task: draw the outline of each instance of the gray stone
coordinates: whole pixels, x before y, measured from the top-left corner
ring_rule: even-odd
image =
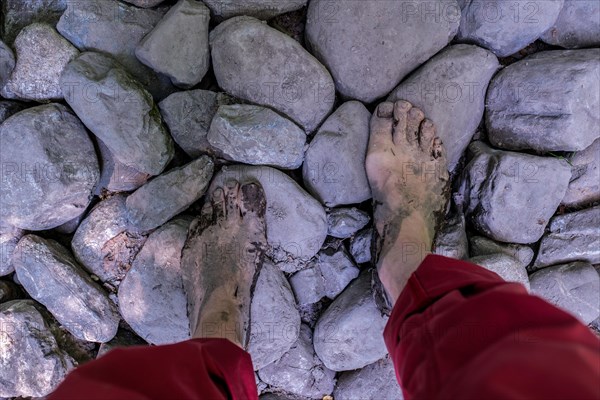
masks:
[[[148,342],[155,345],[174,343],[190,339],[190,328],[187,313],[187,299],[183,288],[182,273],[180,263],[182,250],[187,236],[190,219],[175,219],[155,231],[149,236],[144,245],[136,257],[131,268],[120,285],[118,293],[120,312],[124,319],[139,336]]]
[[[344,372],[339,375],[335,390],[332,396],[337,400],[359,400],[369,399],[404,400],[401,388],[398,384],[393,363],[389,356],[382,359],[359,370]]]
[[[350,244],[350,252],[356,262],[360,264],[370,262],[372,257],[371,254],[371,246],[372,244],[374,231],[372,227],[361,231],[351,239]]]
[[[460,44],[448,47],[429,60],[407,79],[402,82],[388,97],[388,101],[406,100],[422,110],[428,118],[435,123],[437,136],[444,142],[450,171],[454,170],[481,121],[484,114],[486,92],[491,79],[499,67],[498,59],[492,53],[477,46]]]
[[[125,204],[125,195],[115,195],[97,204],[80,224],[71,241],[71,248],[78,261],[89,271],[94,274],[103,282],[116,286],[124,278],[136,255],[143,245],[146,237],[130,231]]]
[[[106,192],[127,192],[135,190],[144,184],[151,176],[140,172],[126,165],[114,158],[110,150],[101,140],[97,138],[98,149],[100,154],[101,166],[101,173],[100,178],[94,190],[94,195],[101,196]]]
[[[302,165],[306,140],[306,133],[293,122],[281,116],[268,108],[252,105],[224,105],[219,107],[212,121],[207,137],[209,144],[223,155],[225,159],[251,165],[269,165],[286,169],[296,169]]]
[[[532,293],[569,312],[587,324],[595,320],[600,314],[600,278],[597,271],[587,262],[574,262],[545,268],[532,274],[530,278]]]
[[[132,332],[123,329],[119,329],[116,335],[113,339],[108,342],[100,344],[96,358],[98,358],[104,355],[110,351],[116,348],[120,348],[132,346],[137,346],[147,344],[145,342]]]
[[[272,254],[277,256],[274,261],[279,262],[291,258],[309,260],[319,251],[327,235],[327,227],[325,211],[321,205],[288,176],[280,171],[270,167],[262,166],[238,166],[225,167],[214,177],[210,192],[219,186],[223,186],[227,180],[232,179],[238,180],[242,184],[249,182],[257,182],[261,184],[265,194],[267,205],[267,209],[265,217],[267,228],[267,238]]]
[[[65,223],[53,229],[53,231],[60,234],[69,235],[73,234],[77,229],[79,225],[83,219],[86,215],[85,211],[80,214],[80,215]]]
[[[138,44],[154,27],[163,18],[163,13],[157,10],[142,9],[125,4],[119,1],[109,0],[87,0],[83,1],[67,1],[68,6],[57,25],[57,30],[81,51],[96,51],[110,54],[146,89],[159,101],[176,90],[167,76],[156,73],[150,68],[141,63],[135,55],[135,50]]]
[[[562,204],[569,207],[579,207],[596,202],[600,200],[600,139],[596,139],[593,144],[584,150],[578,152],[569,160],[572,168],[572,176],[566,194],[562,201]]]
[[[135,53],[140,61],[154,70],[169,76],[174,84],[180,87],[189,88],[199,83],[209,69],[210,61],[208,38],[210,11],[203,3],[192,0],[181,0],[170,9],[164,17],[144,39],[138,44]]]
[[[130,195],[126,201],[127,213],[132,226],[141,231],[146,231],[156,228],[186,209],[204,194],[208,186],[213,173],[214,163],[209,157],[204,156],[181,167],[173,169],[150,181]]]
[[[20,111],[26,108],[25,104],[16,101],[0,100],[0,124],[11,116]],[[0,85],[2,84],[0,81]]]
[[[18,33],[25,27],[35,22],[45,22],[53,26],[57,23],[67,6],[68,0],[3,0],[0,4],[1,9],[3,29],[3,39],[8,45],[12,44]]]
[[[370,103],[387,94],[408,74],[448,44],[457,31],[460,19],[460,10],[455,0],[446,0],[433,3],[423,0],[405,2],[392,0],[366,1],[343,0],[334,2],[320,0],[309,3],[306,27],[306,37],[313,53],[320,60],[328,67],[334,77],[336,88],[344,97]]]
[[[312,332],[309,326],[303,324],[300,329],[300,335],[297,341],[289,351],[278,360],[260,369],[258,373],[262,381],[274,387],[279,388],[293,394],[314,399],[322,399],[333,392],[334,384],[335,372],[326,368],[315,353],[312,343]]]
[[[349,283],[359,275],[359,271],[343,246],[336,250],[329,248],[320,251],[317,256],[317,260],[311,264],[308,268],[301,270],[293,275],[289,280],[299,305],[302,306],[318,302],[324,297],[331,299],[335,299],[339,293],[343,291]]]
[[[439,255],[457,259],[464,259],[468,257],[468,241],[466,233],[466,223],[464,215],[458,211],[455,215],[445,221],[445,223],[442,227],[436,234],[433,247],[433,253]]]
[[[338,208],[330,210],[327,214],[328,232],[329,235],[337,238],[345,239],[350,237],[369,223],[370,218],[368,214],[354,207],[352,208]]]
[[[383,338],[383,331],[388,319],[379,308],[372,290],[372,271],[367,271],[349,285],[324,312],[317,322],[313,341],[316,353],[327,368],[336,371],[342,371],[359,369],[384,357],[387,353]]]
[[[554,24],[563,6],[563,0],[555,0],[551,1],[541,0],[472,0],[463,2],[460,27],[457,37],[459,41],[473,43],[489,49],[500,57],[505,57],[517,52],[537,39]]]
[[[508,282],[515,282],[523,284],[529,291],[530,285],[526,268],[520,261],[509,255],[500,253],[473,257],[467,260],[497,274],[503,279]]]
[[[14,266],[12,260],[12,256],[15,248],[18,242],[25,233],[23,230],[6,224],[2,221],[0,221],[0,276],[8,275],[14,271]]]
[[[52,103],[27,109],[8,118],[0,127],[0,161],[3,170],[2,183],[0,187],[0,216],[6,223],[23,229],[42,230],[54,228],[80,215],[89,206],[93,187],[99,178],[99,170],[97,158],[92,142],[80,121],[64,105]]]
[[[52,26],[44,23],[35,23],[24,28],[17,37],[14,44],[16,51],[16,65],[9,79],[0,92],[3,97],[25,100],[32,100],[41,102],[51,100],[63,100],[63,94],[59,85],[59,80],[62,72],[66,65],[78,55],[79,51],[60,35],[56,31]]]
[[[122,0],[124,1],[139,7],[145,8],[149,8],[154,7],[165,1],[166,0]]]
[[[533,243],[540,239],[550,218],[555,212],[566,191],[571,174],[569,165],[563,160],[556,158],[535,156],[527,154],[490,149],[481,142],[475,142],[468,147],[474,156],[463,172],[462,182],[467,207],[464,212],[476,230],[495,240],[506,242],[524,244]]]
[[[141,172],[153,175],[159,175],[173,157],[173,143],[162,123],[160,114],[150,94],[136,81],[111,57],[96,52],[85,52],[67,65],[60,79],[60,83],[65,99],[86,126],[103,141],[117,160]]]
[[[16,272],[22,285],[31,297],[45,306],[60,323],[72,334],[79,339],[96,342],[106,342],[113,338],[116,334],[120,318],[116,308],[102,288],[95,283],[77,263],[68,250],[55,241],[45,239],[32,235],[26,235],[18,243],[13,258]]]
[[[533,259],[534,255],[534,251],[531,247],[523,245],[511,243],[502,243],[496,242],[488,238],[481,236],[472,236],[469,241],[470,247],[470,256],[474,257],[497,254],[500,253],[510,256],[518,260],[525,267],[529,265]]]
[[[0,89],[2,89],[8,80],[15,66],[15,60],[14,55],[12,49],[0,40]]]
[[[553,26],[541,36],[541,40],[549,44],[560,46],[566,48],[571,48],[592,47],[600,45],[600,3],[595,0],[565,0],[564,4]]]
[[[189,156],[196,158],[205,153],[215,153],[220,156],[210,145],[208,141],[207,136],[212,120],[220,105],[224,105],[231,104],[232,99],[223,93],[217,93],[206,90],[199,89],[174,93],[159,103],[159,107],[162,115],[175,141]]]
[[[50,393],[64,378],[68,371],[74,367],[74,360],[62,351],[43,316],[36,308],[32,300],[18,300],[0,304],[0,326],[11,330],[2,332],[8,336],[3,337],[2,356],[0,360],[0,369],[4,372],[0,381],[0,396],[9,398],[16,397],[43,397]]]
[[[210,42],[213,67],[219,86],[232,95],[257,104],[271,107],[283,113],[292,119],[308,132],[312,132],[332,109],[335,95],[333,81],[328,71],[297,42],[283,33],[252,17],[234,17],[218,25],[210,34]]]
[[[560,264],[575,261],[587,261],[593,264],[600,264],[600,206],[599,206],[567,214],[556,216],[551,220],[549,227],[549,231],[543,236],[533,268],[536,269],[555,264]]]
[[[247,349],[251,356],[254,368],[258,370],[280,358],[292,347],[299,337],[300,325],[300,316],[290,286],[282,272],[277,269],[270,260],[265,260],[257,279],[251,305],[251,322],[250,337]]]
[[[263,393],[267,388],[267,384],[261,381],[257,373],[255,371],[254,375],[258,393],[259,395]]]
[[[366,152],[369,138],[369,129],[370,113],[360,102],[352,101],[343,104],[324,122],[311,142],[305,156],[305,161],[302,169],[304,184],[311,193],[324,204],[330,208],[338,205],[359,203],[371,199],[371,190],[366,176],[365,163]]]
[[[205,0],[204,3],[209,6],[212,12],[216,15],[225,18],[229,18],[234,16],[247,15],[262,19],[269,19],[278,15],[299,9],[306,5],[307,0]]]
[[[600,49],[549,51],[537,53],[507,67],[494,77],[488,91],[487,100],[486,125],[490,142],[495,146],[512,150],[532,149],[539,151],[576,151],[584,149],[600,136],[600,131],[589,127],[600,125]]]

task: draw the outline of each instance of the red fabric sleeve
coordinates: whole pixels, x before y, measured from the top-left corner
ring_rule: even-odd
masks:
[[[538,297],[529,294],[521,284],[504,282],[498,275],[473,264],[440,256],[429,255],[413,275],[398,299],[384,333],[385,342],[396,367],[397,376],[407,399],[456,399],[460,400],[519,399],[600,399],[600,340],[584,325],[575,318]]]
[[[162,399],[200,399],[213,400],[230,399],[239,400],[258,399],[252,363],[249,354],[226,339],[193,339],[181,343],[159,346],[133,347],[113,350],[98,359],[73,370],[50,396],[48,400],[69,399],[104,400],[115,399],[123,400]]]

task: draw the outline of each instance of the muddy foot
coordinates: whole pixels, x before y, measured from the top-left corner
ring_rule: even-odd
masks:
[[[254,183],[241,186],[236,181],[231,181],[223,188],[217,188],[212,194],[212,201],[207,203],[203,209],[201,216],[192,223],[182,254],[182,266],[184,274],[184,288],[188,297],[188,312],[192,337],[220,337],[227,338],[242,347],[246,346],[249,333],[251,294],[257,274],[262,264],[266,243],[266,232],[264,216],[266,203],[262,188]]]
[[[375,208],[374,215],[375,223],[380,239],[380,252],[378,260],[379,275],[387,290],[391,281],[405,282],[430,250],[437,222],[447,203],[448,172],[444,149],[440,138],[436,137],[434,124],[424,116],[423,112],[406,101],[397,101],[396,103],[384,102],[378,105],[371,120],[371,129],[369,146],[366,161],[366,169],[373,196]]]

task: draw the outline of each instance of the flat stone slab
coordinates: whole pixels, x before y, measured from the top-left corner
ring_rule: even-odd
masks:
[[[287,260],[290,258],[308,260],[318,253],[327,235],[327,225],[325,211],[321,204],[302,189],[297,183],[284,173],[271,167],[235,165],[224,167],[214,178],[208,193],[219,187],[223,187],[227,180],[232,179],[238,180],[242,184],[250,182],[260,182],[266,196],[267,208],[265,217],[267,228],[267,240],[273,254],[276,258],[276,262]]]
[[[600,139],[596,139],[588,148],[578,152],[569,160],[572,168],[572,176],[566,193],[561,204],[571,207],[579,207],[594,203],[600,200]]]
[[[75,260],[68,250],[55,241],[32,235],[26,235],[19,242],[15,250],[13,257],[15,268],[20,283],[31,297],[45,306],[56,319],[72,334],[78,339],[95,342],[106,342],[113,338],[116,334],[120,318],[117,310],[105,291],[93,281]]]
[[[158,24],[154,28],[137,46],[135,53],[139,60],[156,71],[169,76],[174,84],[183,88],[190,88],[199,83],[209,69],[210,61],[208,38],[210,11],[203,3],[192,0],[181,0],[172,7]],[[176,47],[172,43],[177,43]]]
[[[474,43],[489,49],[500,57],[505,57],[517,52],[536,40],[554,24],[563,6],[563,0],[550,1],[542,0],[520,0],[516,1],[500,0],[475,0],[473,1],[461,1],[462,14],[457,39],[463,42]]]
[[[189,226],[191,219],[184,219],[178,218],[164,225],[151,234],[136,257],[131,268],[121,283],[118,290],[119,308],[124,319],[139,336],[148,342],[156,345],[174,343],[190,339],[190,328],[187,313],[187,300],[183,285],[181,265],[181,252],[186,240]]]
[[[448,47],[433,57],[401,83],[388,97],[388,101],[406,100],[422,110],[429,120],[434,122],[437,136],[442,139],[447,153],[448,169],[453,171],[478,127],[484,114],[486,93],[490,80],[500,66],[496,57],[493,53],[474,45],[459,44]]]
[[[271,107],[288,116],[308,132],[312,132],[332,109],[335,95],[333,81],[327,69],[322,65],[295,40],[255,18],[245,16],[232,18],[218,25],[210,34],[210,43],[213,67],[219,86],[231,95],[261,105]],[[268,59],[263,57],[268,53]]]
[[[549,226],[549,232],[545,234],[541,241],[539,250],[533,268],[536,269],[555,264],[561,264],[573,261],[586,261],[592,264],[596,264],[600,263],[600,206],[595,207],[571,213],[557,216],[552,219]]]
[[[293,122],[266,107],[239,104],[237,105],[223,105],[219,107],[212,120],[207,137],[209,144],[220,152],[225,159],[251,165],[268,165],[285,169],[297,169],[303,164],[306,141],[306,133]]]
[[[0,92],[3,98],[26,100],[32,100],[40,102],[63,99],[63,94],[59,84],[61,74],[66,65],[76,57],[79,53],[78,49],[57,33],[53,27],[44,23],[35,23],[22,29],[14,43],[16,51],[16,65],[8,81]]]
[[[486,101],[486,125],[490,142],[497,147],[513,150],[531,149],[543,152],[556,151],[578,151],[587,148],[600,136],[600,131],[588,128],[600,124],[600,49],[549,51],[537,53],[508,66],[498,73],[491,82]]]
[[[540,39],[549,44],[569,48],[596,47],[600,45],[600,3],[595,0],[565,0],[564,5],[552,27],[543,34]]]
[[[214,165],[210,157],[204,156],[181,167],[173,169],[157,177],[138,189],[126,198],[126,206],[128,217],[132,227],[142,232],[148,231],[161,225],[187,208],[204,194],[208,186],[213,173]]]
[[[458,29],[460,18],[460,10],[456,1],[446,0],[433,3],[421,2],[406,2],[390,0],[366,1],[345,0],[332,2],[321,0],[314,0],[309,3],[306,26],[306,38],[311,51],[331,72],[334,78],[336,88],[344,98],[360,100],[365,103],[370,103],[386,95],[406,76],[417,67],[443,48],[451,41]]]
[[[49,326],[40,312],[34,306],[35,302],[31,300],[16,300],[0,304],[0,325],[10,329],[10,336],[4,336],[10,339],[9,345],[2,346],[2,356],[0,360],[0,367],[3,373],[0,383],[0,396],[8,398],[17,397],[42,397],[50,394],[64,378],[69,370],[74,367],[75,361],[61,350]]]
[[[80,215],[91,202],[92,190],[99,177],[99,167],[93,144],[85,128],[69,109],[61,104],[52,103],[29,108],[11,116],[0,127],[0,162],[3,170],[2,185],[0,185],[0,217],[7,223],[13,226],[34,231],[54,228]]]
[[[99,137],[111,151],[114,157],[122,163],[140,172],[155,175],[160,174],[172,158],[174,153],[173,142],[162,123],[160,114],[150,94],[110,56],[94,52],[84,52],[64,69],[60,82],[65,99],[89,130]]]
[[[215,15],[225,18],[236,16],[246,15],[262,19],[269,19],[278,15],[299,9],[306,5],[308,0],[279,0],[275,1],[269,0],[205,0],[204,2],[211,10]]]
[[[491,149],[481,142],[475,142],[469,146],[474,156],[463,172],[462,184],[467,205],[465,212],[467,217],[478,231],[495,240],[510,243],[527,244],[535,242],[541,238],[545,228],[565,194],[571,174],[570,167],[566,161],[552,157],[542,157],[525,154]]]
[[[532,293],[567,311],[582,321],[586,326],[600,316],[600,278],[597,271],[588,262],[573,262],[545,268],[532,274],[530,278]]]
[[[365,160],[369,137],[369,123],[371,115],[364,105],[357,101],[351,101],[343,104],[332,114],[326,120],[313,138],[306,153],[302,171],[303,179],[306,189],[325,205],[329,207],[334,207],[339,205],[360,203],[371,198],[371,192],[365,169]]]

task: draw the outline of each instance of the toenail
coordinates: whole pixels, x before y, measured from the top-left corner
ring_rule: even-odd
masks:
[[[385,102],[380,104],[377,108],[377,116],[380,118],[391,118],[393,114],[393,103]]]
[[[222,189],[220,188],[218,188],[213,191],[213,199],[218,200],[222,198],[224,193]]]

